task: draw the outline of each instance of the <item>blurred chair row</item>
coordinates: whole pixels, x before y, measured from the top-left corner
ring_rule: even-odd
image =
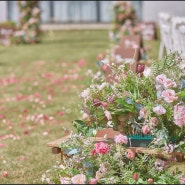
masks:
[[[172,16],[169,14],[164,12],[160,12],[158,15],[159,24],[161,40],[160,44],[159,53],[159,59],[161,59],[163,55],[164,51],[165,48],[168,55],[171,52],[177,51],[182,54],[181,55],[184,59],[185,57],[185,17],[173,16]]]

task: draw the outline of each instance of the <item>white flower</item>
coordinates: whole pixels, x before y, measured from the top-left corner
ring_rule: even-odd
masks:
[[[146,78],[147,77],[151,75],[151,68],[150,68],[146,66],[145,67],[145,68],[143,72],[143,74]]]

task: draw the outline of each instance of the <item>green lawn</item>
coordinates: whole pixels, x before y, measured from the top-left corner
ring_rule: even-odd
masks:
[[[103,52],[111,46],[108,37],[108,30],[84,30],[82,31],[69,31],[47,32],[43,33],[43,39],[42,43],[35,45],[22,45],[5,47],[0,45],[0,89],[1,93],[0,100],[0,183],[5,184],[13,183],[14,184],[32,184],[41,183],[41,176],[45,171],[53,166],[56,160],[60,160],[60,156],[51,154],[51,148],[46,147],[46,143],[64,135],[64,127],[69,130],[73,130],[71,123],[74,119],[79,118],[80,112],[80,99],[77,95],[91,83],[91,77],[87,75],[87,70],[97,71],[96,58],[98,54]],[[148,57],[156,59],[158,52],[158,41],[151,41],[143,43],[148,47],[149,45],[151,49],[148,53]],[[3,171],[8,171],[8,177],[2,177]]]

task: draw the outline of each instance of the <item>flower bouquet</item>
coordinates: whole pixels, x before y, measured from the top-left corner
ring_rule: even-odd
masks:
[[[136,13],[133,7],[130,2],[126,1],[116,1],[114,4],[113,9],[114,15],[113,24],[113,28],[111,33],[110,31],[110,38],[114,40],[114,41],[118,41],[120,37],[120,34],[131,35],[133,32],[133,27],[135,24],[137,18]]]
[[[134,73],[123,61],[123,65],[108,64],[111,68],[111,74],[115,80],[108,84],[103,76],[95,78],[89,88],[85,89],[80,95],[82,99],[82,118],[74,121],[73,123],[79,133],[91,137],[96,130],[110,127],[121,132],[121,133],[130,137],[134,135],[139,136],[151,136],[154,147],[166,149],[172,148],[183,152],[185,151],[184,145],[185,127],[185,82],[184,63],[179,54],[176,52],[168,55],[158,62],[153,61],[150,67],[140,66],[138,73]]]
[[[183,184],[185,181],[185,177],[183,171],[183,167],[177,171],[172,169],[171,168],[174,163],[174,159],[172,158],[167,161],[157,158],[148,154],[135,154],[131,149],[127,149],[126,146],[128,139],[125,135],[120,134],[114,137],[114,144],[112,143],[98,142],[96,143],[91,139],[81,135],[82,134],[77,134],[71,133],[68,141],[62,143],[61,146],[62,151],[67,155],[64,159],[64,163],[62,165],[58,160],[55,166],[51,169],[46,171],[42,176],[42,182],[46,182],[48,184]]]
[[[18,31],[16,31],[13,38],[13,42],[18,43],[36,43],[40,41],[40,36],[41,32],[40,27],[40,15],[41,11],[39,7],[38,6],[39,1],[19,1],[17,2],[20,14],[20,21],[18,27]]]

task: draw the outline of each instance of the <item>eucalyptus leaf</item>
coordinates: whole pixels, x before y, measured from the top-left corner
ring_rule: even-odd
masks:
[[[180,82],[180,88],[183,89],[185,88],[185,79],[181,79]]]
[[[133,102],[131,98],[127,97],[125,100],[126,103],[129,104],[133,104]]]
[[[71,155],[76,154],[80,152],[80,149],[78,148],[74,148],[76,149],[68,149],[64,150],[64,153],[67,154]]]
[[[135,107],[138,112],[143,108],[143,105],[138,103],[135,103]]]

